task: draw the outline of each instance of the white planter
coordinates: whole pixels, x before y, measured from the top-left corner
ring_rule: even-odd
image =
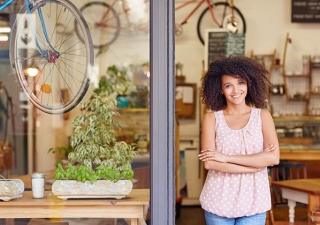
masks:
[[[7,201],[9,201],[13,199],[18,198],[23,196],[24,188],[24,183],[19,179],[1,179],[0,182],[0,200]]]
[[[77,198],[112,198],[121,199],[127,196],[132,190],[133,184],[131,180],[120,180],[115,183],[111,181],[105,180],[99,180],[91,184],[90,181],[82,182],[74,180],[55,180],[52,186],[52,193],[58,197],[62,199]]]

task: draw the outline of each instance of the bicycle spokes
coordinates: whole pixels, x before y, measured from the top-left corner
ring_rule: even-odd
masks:
[[[67,112],[74,108],[81,100],[84,96],[88,88],[94,59],[91,38],[87,25],[80,12],[72,3],[67,0],[36,0],[28,15],[27,8],[22,9],[19,19],[14,28],[11,37],[11,48],[10,57],[20,83],[23,89],[35,106],[44,112],[54,114]],[[25,68],[32,64],[35,65],[40,72],[26,73]],[[31,22],[35,30],[31,32],[25,29],[25,24]],[[26,44],[25,39],[26,33],[30,41]],[[74,25],[76,25],[78,36],[76,33]],[[28,20],[29,16],[33,20]],[[78,37],[82,38],[82,42]]]
[[[219,28],[223,28],[230,32],[235,33],[244,33],[246,30],[246,24],[243,16],[239,10],[235,7],[230,7],[229,3],[223,2],[214,3],[203,11],[199,18],[197,28],[198,36],[201,42],[204,44],[204,39],[207,29]]]

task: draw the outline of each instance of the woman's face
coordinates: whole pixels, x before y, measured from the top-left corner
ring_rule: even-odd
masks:
[[[247,83],[244,79],[240,78],[238,78],[226,75],[223,75],[222,78],[222,93],[226,98],[227,102],[230,103],[238,105],[238,104],[245,103],[245,98],[247,94]]]

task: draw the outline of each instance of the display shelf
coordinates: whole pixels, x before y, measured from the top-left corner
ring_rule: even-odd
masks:
[[[116,108],[115,110],[121,113],[121,112],[130,113],[145,113],[150,111],[150,109],[148,108]]]
[[[311,116],[275,116],[272,118],[276,121],[293,121],[300,122],[298,121],[305,122],[309,122],[313,121],[319,123],[320,123],[320,116],[313,116],[309,115]]]
[[[312,115],[316,116],[320,116],[320,75],[320,62],[313,63],[311,60],[311,56],[303,56],[301,63],[301,71],[296,69],[286,67],[286,56],[288,47],[291,42],[288,32],[285,41],[283,57],[280,61],[276,50],[269,54],[255,54],[251,50],[251,58],[255,59],[259,62],[264,65],[269,72],[268,78],[272,84],[268,101],[270,110],[273,115],[291,115],[296,114],[302,116]],[[307,64],[309,68],[305,68]]]
[[[294,78],[297,77],[310,78],[310,74],[306,75],[301,74],[293,75],[284,74],[284,77]]]

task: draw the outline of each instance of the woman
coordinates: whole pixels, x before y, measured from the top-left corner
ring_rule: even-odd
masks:
[[[202,100],[209,112],[203,117],[201,140],[202,152],[198,155],[208,172],[207,177],[200,198],[201,205],[205,212],[206,225],[265,225],[266,211],[270,209],[271,202],[267,170],[268,167],[279,163],[279,146],[272,115],[265,109],[270,83],[267,78],[268,72],[263,66],[253,59],[242,56],[234,56],[212,62],[202,80],[201,94]]]

